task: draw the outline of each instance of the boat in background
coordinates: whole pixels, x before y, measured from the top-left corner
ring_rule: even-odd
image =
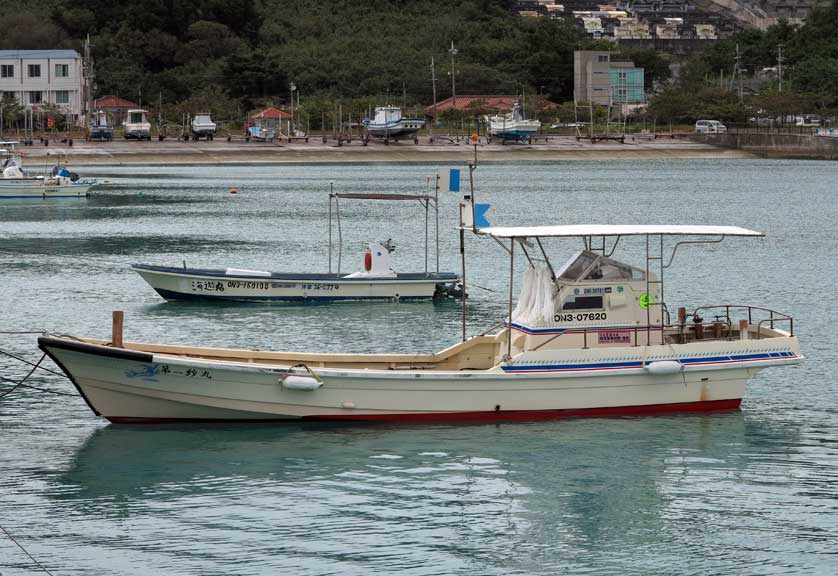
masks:
[[[513,105],[511,112],[508,114],[487,117],[489,138],[498,138],[505,142],[506,140],[531,142],[531,138],[538,133],[541,126],[541,122],[537,120],[531,120],[526,118],[525,108],[521,103],[516,101]]]
[[[125,139],[151,140],[150,132],[151,126],[148,120],[148,114],[146,110],[140,109],[131,109],[127,111],[126,118],[123,124],[124,134]]]
[[[87,140],[99,140],[112,141],[113,137],[114,129],[113,125],[110,121],[106,112],[100,109],[94,112],[88,126]]]
[[[23,170],[21,157],[15,148],[17,142],[0,142],[0,199],[39,198],[86,198],[89,194],[90,189],[99,183],[94,179],[80,179],[78,174],[69,170],[65,165],[57,164],[48,175],[27,175]]]
[[[383,138],[386,144],[392,139],[395,140],[412,137],[417,143],[416,133],[424,127],[426,121],[422,118],[406,118],[402,116],[401,108],[394,106],[375,107],[373,119],[365,118],[362,123],[371,137]]]
[[[213,140],[217,129],[217,124],[211,120],[210,113],[197,113],[192,119],[190,123],[192,138],[196,141],[203,137],[207,140]]]
[[[428,213],[431,208],[438,211],[438,191],[434,195],[330,193],[329,214],[329,271],[325,273],[295,272],[274,272],[241,268],[209,269],[176,267],[136,264],[131,266],[158,294],[170,301],[193,300],[263,303],[287,302],[318,303],[344,301],[414,301],[458,295],[457,285],[459,278],[456,273],[439,271],[437,224],[437,257],[436,272],[429,271]],[[340,199],[418,202],[425,210],[425,268],[423,272],[398,273],[392,267],[391,255],[396,249],[391,240],[369,243],[363,257],[364,266],[362,270],[347,274],[341,272],[343,239],[340,224]],[[338,240],[337,255],[333,254],[332,230],[333,212],[338,226]],[[334,260],[337,270],[332,271]]]

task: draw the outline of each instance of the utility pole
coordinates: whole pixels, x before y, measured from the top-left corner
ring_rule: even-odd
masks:
[[[432,139],[433,133],[433,126],[437,119],[437,102],[436,85],[435,70],[434,59],[432,55],[430,69],[431,67],[432,82],[433,104],[433,119],[430,125],[429,132]]]
[[[783,83],[783,63],[784,59],[783,52],[783,45],[779,43],[778,48],[777,64],[779,85],[778,86],[778,92],[782,93]]]
[[[90,39],[88,34],[85,41],[84,50],[84,55],[82,63],[83,70],[84,86],[82,97],[83,99],[81,113],[84,119],[83,122],[86,123],[91,119],[92,109],[92,84],[94,76]]]
[[[451,47],[448,51],[451,55],[451,68],[452,90],[453,103],[456,108],[456,99],[455,76],[455,62],[454,57],[458,54],[459,50],[454,47],[454,43],[452,39]]]
[[[290,142],[290,138],[293,136],[294,126],[294,93],[296,89],[296,85],[292,82],[289,86],[290,92],[290,105],[289,109],[291,117],[289,127],[289,132],[288,136]]]
[[[729,91],[733,91],[734,82],[737,82],[738,86],[738,95],[741,101],[743,93],[741,73],[742,73],[740,62],[741,62],[741,55],[738,43],[736,45],[736,50],[734,58],[734,64],[733,73],[730,80]]]

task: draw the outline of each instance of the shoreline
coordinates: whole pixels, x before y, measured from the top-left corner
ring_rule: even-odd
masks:
[[[467,161],[473,157],[473,148],[465,142],[455,143],[429,143],[423,139],[417,146],[411,142],[400,142],[387,145],[374,141],[365,147],[357,140],[339,147],[334,141],[323,143],[320,138],[314,138],[308,143],[264,143],[218,140],[210,142],[153,141],[147,142],[128,141],[98,142],[75,141],[72,147],[58,141],[51,141],[48,147],[37,142],[31,147],[18,146],[26,164],[42,163],[51,156],[74,166],[204,165],[209,164],[244,165],[343,164],[362,163],[423,163]],[[592,143],[561,136],[544,143],[524,144],[480,144],[479,153],[481,162],[646,159],[676,158],[733,159],[759,157],[753,153],[677,138],[662,138],[654,140],[627,138],[625,143],[606,141]]]

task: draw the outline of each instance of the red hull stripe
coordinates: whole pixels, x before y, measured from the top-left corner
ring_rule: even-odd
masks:
[[[234,422],[249,423],[272,422],[333,421],[428,423],[452,422],[539,420],[588,417],[610,417],[651,415],[655,414],[709,412],[735,410],[740,406],[741,399],[722,400],[646,405],[556,410],[486,411],[475,412],[379,414],[350,414],[315,416],[308,416],[301,419],[278,418],[242,419],[149,418],[107,416],[112,423],[130,424],[203,423],[219,423]]]

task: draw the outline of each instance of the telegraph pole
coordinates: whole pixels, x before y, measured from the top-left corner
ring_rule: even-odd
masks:
[[[86,124],[91,119],[92,95],[92,84],[94,76],[90,39],[88,34],[85,41],[83,61],[82,61],[84,84],[82,98],[83,99],[81,113],[83,117],[82,122]]]
[[[451,47],[448,52],[451,54],[451,69],[452,93],[452,104],[455,111],[457,108],[456,100],[455,77],[455,62],[454,58],[459,51],[454,47],[454,43],[452,39],[451,43]],[[459,136],[458,139],[459,142]]]
[[[783,64],[784,60],[783,51],[783,45],[779,43],[778,48],[778,54],[777,59],[778,67],[778,77],[779,83],[778,88],[778,92],[782,93],[783,83]]]
[[[434,59],[432,55],[430,68],[431,68],[432,81],[433,103],[433,119],[430,125],[429,131],[431,139],[433,135],[433,126],[437,120],[437,100],[436,85],[435,70]]]

